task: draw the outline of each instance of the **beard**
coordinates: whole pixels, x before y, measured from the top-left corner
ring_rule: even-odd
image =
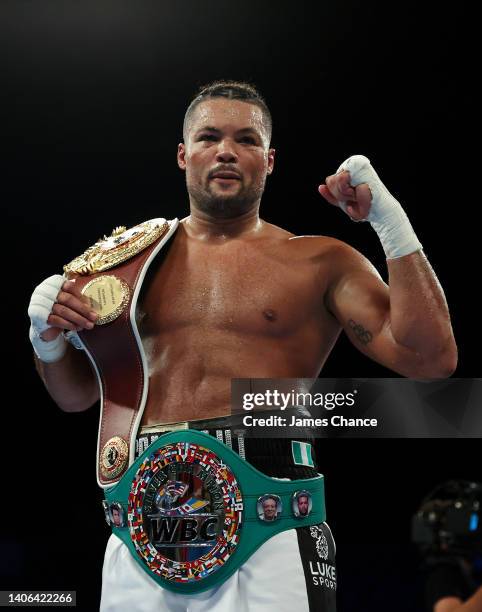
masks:
[[[204,188],[198,184],[192,184],[186,176],[187,189],[191,199],[195,202],[197,208],[203,212],[214,218],[223,219],[228,219],[237,217],[253,209],[259,202],[264,191],[265,183],[265,179],[258,183],[246,188],[242,185],[235,194],[229,193],[224,194],[220,191],[214,192],[209,183],[207,188]]]

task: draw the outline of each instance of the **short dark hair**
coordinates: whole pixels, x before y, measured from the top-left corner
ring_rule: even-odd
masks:
[[[230,80],[219,80],[203,86],[198,91],[190,103],[185,114],[183,125],[183,136],[186,137],[189,122],[196,107],[202,102],[208,99],[215,98],[224,98],[238,100],[253,104],[257,106],[262,110],[263,116],[263,120],[270,142],[272,133],[272,119],[270,111],[264,99],[255,86],[247,82]]]

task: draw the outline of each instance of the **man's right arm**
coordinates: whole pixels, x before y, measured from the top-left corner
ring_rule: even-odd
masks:
[[[72,347],[61,335],[63,330],[78,331],[93,328],[97,315],[91,308],[89,300],[78,291],[74,280],[65,280],[59,275],[53,275],[35,288],[29,307],[29,314],[31,321],[30,338],[34,347],[36,368],[50,395],[63,411],[76,412],[88,409],[99,399],[100,394],[96,375],[85,353]]]
[[[97,378],[86,354],[82,351],[76,349],[69,344],[63,357],[58,361],[51,363],[46,363],[42,361],[34,354],[36,369],[51,397],[62,410],[68,412],[78,412],[86,410],[99,400],[100,394]]]

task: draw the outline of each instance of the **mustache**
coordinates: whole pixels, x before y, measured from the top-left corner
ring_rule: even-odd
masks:
[[[226,173],[234,175],[238,178],[242,178],[241,174],[235,167],[227,165],[219,165],[211,170],[208,175],[208,178],[212,178],[216,175],[222,173]]]

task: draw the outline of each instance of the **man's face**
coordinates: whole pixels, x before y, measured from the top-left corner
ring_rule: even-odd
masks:
[[[232,218],[247,212],[258,204],[265,186],[266,175],[271,173],[274,163],[274,149],[269,149],[268,135],[264,125],[262,111],[258,106],[245,102],[220,98],[205,100],[197,106],[188,125],[185,143],[181,143],[178,148],[178,163],[181,169],[185,170],[187,187],[192,203],[202,211],[216,218]]]
[[[298,499],[298,507],[300,515],[305,516],[307,515],[308,511],[309,504],[308,503],[308,498],[305,496],[300,496]]]
[[[112,512],[113,521],[116,526],[120,526],[121,524],[121,519],[119,511],[117,509],[113,509]]]
[[[276,507],[276,502],[272,499],[268,499],[263,502],[263,510],[265,518],[269,519],[273,519],[276,515],[277,514]]]

